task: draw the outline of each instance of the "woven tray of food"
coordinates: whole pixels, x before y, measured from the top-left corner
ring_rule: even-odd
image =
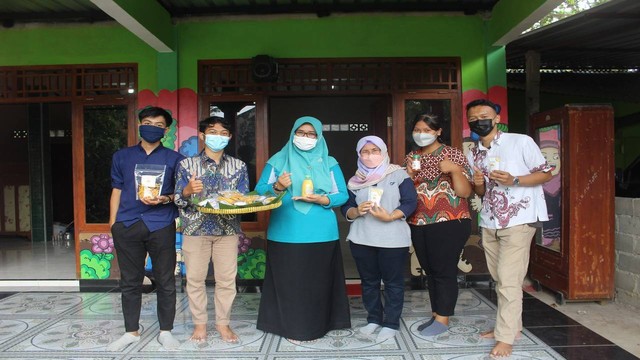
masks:
[[[193,199],[197,210],[203,213],[218,214],[239,214],[252,213],[274,209],[282,205],[282,198],[284,192],[278,195],[268,193],[264,195],[260,195],[255,192],[244,194],[236,192],[224,192],[205,199]]]

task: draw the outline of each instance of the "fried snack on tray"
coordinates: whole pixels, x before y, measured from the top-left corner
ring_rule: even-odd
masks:
[[[140,199],[145,198],[156,198],[159,196],[160,190],[160,186],[151,187],[149,186],[139,185],[138,188],[138,196]]]
[[[243,206],[257,202],[259,202],[261,198],[265,197],[258,195],[245,195],[241,193],[237,192],[222,192],[217,198],[218,202],[228,205]]]
[[[215,195],[208,200],[211,205],[216,208],[218,203],[223,204],[229,206],[246,206],[251,205],[255,206],[256,204],[263,205],[267,205],[275,201],[278,198],[274,196],[269,196],[253,194],[243,194],[239,192],[235,191],[226,191],[219,194],[220,195]]]

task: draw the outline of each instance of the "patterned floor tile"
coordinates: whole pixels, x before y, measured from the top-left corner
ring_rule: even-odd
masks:
[[[340,356],[335,355],[327,356],[315,355],[311,356],[307,355],[303,356],[277,356],[268,358],[271,360],[331,360],[335,359],[362,360],[403,360],[414,359],[410,354],[390,355],[387,354],[383,355],[371,355],[349,354],[345,354]]]
[[[41,319],[12,319],[0,320],[0,349],[2,349],[4,343],[13,338],[19,337],[24,335],[29,330],[34,328],[48,320],[41,317]]]
[[[404,344],[401,339],[397,337],[383,342],[375,342],[375,336],[369,336],[361,334],[357,329],[366,324],[366,321],[362,321],[355,320],[352,325],[355,327],[348,329],[335,330],[330,332],[322,338],[312,342],[307,342],[299,344],[280,337],[276,337],[276,353],[307,352],[321,352],[326,354],[330,353],[340,355],[340,352],[347,351],[365,352],[394,351],[402,350]]]
[[[245,355],[249,355],[249,353],[260,353],[264,351],[265,345],[266,334],[255,327],[255,320],[251,321],[240,321],[232,320],[230,324],[231,327],[241,340],[239,343],[228,343],[223,341],[215,328],[214,324],[210,322],[207,327],[208,336],[206,341],[198,343],[189,340],[193,330],[193,325],[191,322],[185,323],[175,323],[172,333],[182,344],[179,351],[184,352],[226,352],[241,351]],[[138,351],[141,353],[154,352],[162,352],[163,350],[160,344],[154,339],[144,344]]]
[[[467,354],[456,352],[435,355],[433,354],[414,354],[416,359],[423,360],[495,360],[488,355],[489,351],[488,349],[484,354],[473,353],[471,354],[467,353]],[[514,351],[512,355],[507,359],[512,360],[530,360],[534,359],[539,360],[552,360],[565,359],[551,349],[536,349],[534,350],[528,350]]]
[[[96,294],[86,293],[77,293],[71,294],[63,293],[59,294],[49,293],[20,293],[1,300],[0,303],[0,314],[4,317],[8,315],[30,316],[37,315],[41,315],[50,316],[54,314],[61,314],[68,311],[77,306],[82,305],[82,303],[88,301],[97,296]]]
[[[466,315],[450,317],[449,330],[442,334],[434,336],[424,336],[419,334],[417,328],[424,320],[424,318],[419,318],[403,317],[402,321],[404,325],[408,330],[412,344],[417,349],[438,349],[455,348],[457,349],[475,347],[491,347],[495,344],[493,339],[480,338],[480,334],[485,331],[494,328],[495,324],[495,316],[485,315]],[[525,347],[533,345],[538,346],[546,346],[544,343],[525,329],[522,333],[522,337],[515,342],[513,346],[520,347]]]
[[[469,289],[460,289],[458,298],[455,309],[455,314],[460,314],[480,312],[488,312],[495,311],[495,307],[475,292]],[[430,316],[431,312],[431,306],[428,291],[410,291],[405,294],[405,301],[403,309],[403,316],[411,316],[414,314],[425,314],[425,316]]]
[[[231,326],[241,339],[241,343],[231,344],[222,341],[213,326],[214,309],[213,293],[210,288],[208,310],[210,319],[209,336],[206,342],[198,343],[189,341],[193,328],[186,295],[178,292],[176,315],[173,334],[183,345],[176,351],[165,351],[157,341],[159,327],[156,316],[156,294],[143,294],[141,319],[141,340],[118,353],[105,353],[105,346],[121,336],[124,331],[120,293],[46,293],[16,294],[0,300],[0,359],[108,359],[112,360],[187,359],[237,359],[252,360],[265,359],[274,360],[315,359],[319,360],[338,359],[360,360],[459,359],[486,359],[494,340],[480,338],[479,333],[495,326],[495,306],[474,290],[461,289],[455,316],[451,317],[449,332],[433,337],[422,337],[416,329],[430,314],[428,291],[410,291],[406,293],[404,310],[399,333],[395,338],[380,342],[375,341],[375,334],[367,336],[357,330],[366,324],[366,313],[360,297],[351,297],[352,328],[332,331],[315,342],[299,344],[255,329],[260,298],[260,293],[239,293],[234,303]],[[512,359],[563,359],[558,354],[526,329],[521,339],[516,342]]]
[[[21,339],[16,344],[5,349],[5,353],[10,352],[36,352],[59,351],[71,351],[80,353],[88,351],[104,351],[107,345],[121,336],[124,332],[124,328],[122,320],[100,320],[88,321],[85,319],[67,319],[63,318],[58,321],[56,321],[34,335]],[[146,337],[145,330],[153,324],[141,319],[140,326],[140,330],[143,335],[143,340]]]
[[[122,316],[122,310],[121,293],[108,293],[86,308],[81,310],[84,315],[99,315]],[[141,316],[156,316],[156,303],[157,299],[155,294],[143,294],[142,299]]]

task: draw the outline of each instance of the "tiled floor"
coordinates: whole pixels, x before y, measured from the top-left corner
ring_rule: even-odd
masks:
[[[11,279],[36,279],[40,280],[53,279],[57,280],[76,279],[76,271],[75,250],[72,243],[67,244],[63,243],[53,245],[51,242],[41,243],[33,242],[20,238],[0,238],[0,279],[6,280]]]
[[[523,326],[530,332],[552,348],[566,359],[583,359],[587,360],[596,359],[638,359],[637,357],[621,348],[615,344],[578,323],[560,312],[525,292],[523,304]],[[497,300],[494,291],[487,289],[476,289],[477,292],[483,295],[495,304]]]
[[[212,329],[208,342],[198,345],[188,341],[192,326],[186,296],[179,292],[174,334],[183,343],[179,351],[167,352],[162,349],[156,339],[158,328],[155,312],[155,294],[144,294],[141,320],[142,338],[140,342],[130,346],[120,353],[105,352],[105,346],[123,333],[119,293],[28,293],[0,294],[0,359],[202,359],[206,358],[229,359],[460,359],[485,359],[493,344],[491,340],[478,338],[479,332],[492,327],[495,321],[495,296],[489,289],[462,289],[455,315],[451,320],[452,325],[447,333],[434,337],[424,337],[416,333],[416,328],[427,315],[428,297],[426,291],[411,291],[407,293],[400,333],[396,338],[378,343],[371,337],[360,335],[356,329],[365,324],[366,316],[360,297],[351,297],[353,328],[331,332],[315,343],[296,345],[280,337],[264,333],[255,328],[260,293],[240,293],[235,301],[231,325],[243,340],[241,344],[224,344]],[[635,357],[534,298],[527,295],[525,302],[523,337],[517,341],[512,359],[635,359]]]
[[[243,343],[239,346],[224,344],[212,336],[208,344],[199,347],[186,342],[180,352],[167,353],[161,350],[155,338],[157,327],[155,316],[154,295],[145,295],[145,306],[141,322],[146,331],[140,343],[127,349],[122,353],[111,354],[104,351],[105,344],[123,332],[118,293],[42,292],[48,289],[78,289],[78,285],[72,286],[61,282],[77,282],[75,272],[74,249],[63,244],[23,246],[15,242],[0,241],[0,347],[0,359],[151,359],[159,358],[294,359],[298,358],[335,359],[483,359],[492,345],[490,340],[479,340],[476,333],[491,326],[495,318],[495,293],[485,288],[462,290],[451,332],[436,338],[424,338],[415,334],[415,326],[427,315],[428,299],[425,291],[408,291],[400,337],[377,345],[372,338],[360,336],[355,330],[364,323],[365,315],[359,298],[352,298],[353,330],[333,332],[317,343],[300,347],[279,338],[256,330],[255,323],[259,294],[239,294],[234,310],[234,326],[243,337]],[[637,334],[640,327],[640,319],[632,320],[637,312],[612,310],[594,303],[568,304],[554,308],[525,293],[523,320],[526,329],[524,338],[516,344],[515,359],[637,359],[633,355],[565,315],[570,316],[638,355],[640,346]],[[175,334],[186,341],[191,326],[186,297],[179,295]],[[345,272],[348,278],[358,276],[348,250],[345,246]],[[534,295],[551,305],[553,297],[548,301],[539,292]],[[39,294],[19,292],[39,290]],[[50,279],[58,279],[54,285]]]

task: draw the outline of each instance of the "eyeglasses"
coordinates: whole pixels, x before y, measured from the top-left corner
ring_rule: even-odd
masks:
[[[317,133],[315,132],[306,132],[302,130],[297,130],[295,133],[296,136],[302,137],[306,137],[312,139],[316,139],[317,137]]]
[[[208,130],[204,133],[207,135],[218,135],[226,137],[228,137],[230,136],[230,132],[225,130],[226,131],[221,131],[219,132],[215,130]]]
[[[155,123],[147,120],[143,120],[141,123],[141,125],[150,125],[155,126],[161,128],[166,128],[166,125],[165,124],[161,122],[157,122]]]
[[[375,148],[374,149],[368,150],[364,150],[360,151],[360,154],[363,156],[377,155],[381,154],[381,149]]]

